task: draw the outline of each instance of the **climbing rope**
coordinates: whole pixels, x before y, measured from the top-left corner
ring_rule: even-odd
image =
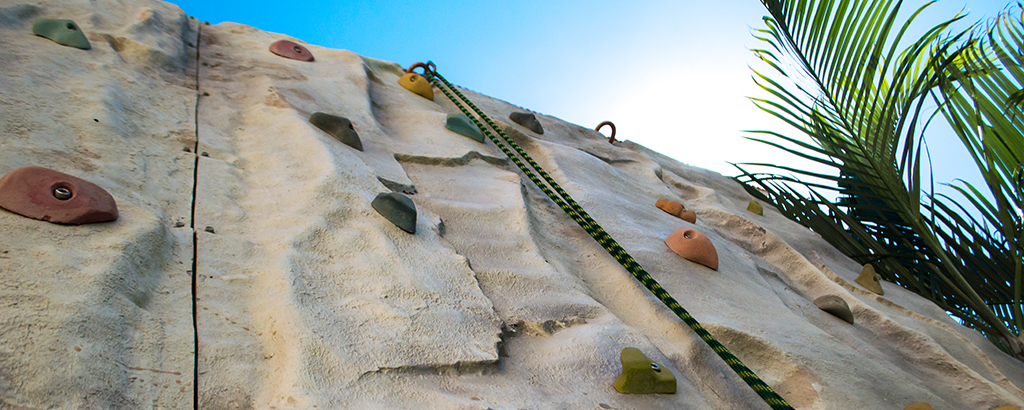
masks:
[[[795,410],[791,406],[739,360],[723,345],[708,332],[599,225],[527,153],[510,138],[486,115],[442,76],[433,69],[433,64],[429,62],[423,66],[426,72],[423,76],[429,79],[468,117],[474,122],[481,131],[513,161],[526,176],[602,246],[629,272],[678,316],[742,378],[773,410]],[[508,146],[504,144],[481,123],[480,118],[497,133]],[[519,154],[537,173],[532,172],[511,150]],[[468,111],[462,102],[470,107],[479,119]]]

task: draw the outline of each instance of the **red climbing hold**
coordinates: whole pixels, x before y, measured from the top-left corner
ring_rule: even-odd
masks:
[[[286,58],[302,61],[313,62],[314,58],[310,51],[304,47],[294,42],[286,40],[279,40],[270,45],[269,50],[273,53]]]
[[[0,179],[0,207],[23,216],[55,223],[77,225],[117,220],[118,213],[115,201],[111,195],[102,188],[92,183],[76,177],[45,168],[32,166],[17,169],[9,172]]]

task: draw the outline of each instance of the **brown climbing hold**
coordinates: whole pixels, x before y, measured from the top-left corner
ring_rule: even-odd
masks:
[[[884,293],[880,283],[881,279],[880,275],[875,270],[872,264],[868,264],[863,267],[861,275],[854,281],[867,289],[879,295],[883,295]]]
[[[838,296],[834,295],[828,295],[817,298],[812,302],[820,309],[837,317],[851,324],[854,324],[854,317],[852,312],[845,300]]]
[[[683,228],[675,231],[666,238],[665,243],[670,249],[679,255],[693,262],[699,263],[717,271],[719,260],[717,252],[714,246],[706,236],[699,232],[693,229]]]
[[[314,58],[311,52],[306,48],[294,42],[286,40],[280,40],[271,44],[269,48],[270,51],[275,54],[283,57],[300,61],[313,62]]]
[[[509,115],[510,119],[520,125],[538,134],[543,134],[544,131],[542,126],[533,113],[518,112],[514,112]]]
[[[670,214],[691,223],[696,223],[696,215],[694,211],[690,211],[685,209],[682,204],[674,201],[668,201],[663,199],[659,199],[655,202],[657,207]]]
[[[605,125],[610,126],[611,130],[611,135],[608,139],[609,143],[614,145],[615,141],[616,130],[615,125],[610,121],[603,121],[594,129],[600,133],[600,129]]]
[[[23,216],[55,223],[77,225],[117,220],[118,213],[115,201],[111,195],[101,187],[79,178],[42,167],[29,166],[17,169],[9,172],[0,179],[0,207]]]
[[[927,403],[921,402],[917,402],[909,405],[903,410],[936,410],[932,407]]]
[[[1003,407],[1001,407],[993,409],[994,410],[1021,410],[1015,407],[1005,406]]]

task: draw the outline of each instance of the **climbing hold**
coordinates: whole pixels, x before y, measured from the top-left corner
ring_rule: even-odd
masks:
[[[78,26],[72,20],[60,19],[42,19],[33,23],[33,33],[40,36],[45,37],[65,46],[75,47],[80,49],[87,50],[92,47],[86,37]]]
[[[620,357],[623,370],[613,383],[614,388],[619,392],[625,394],[650,394],[654,393],[675,394],[677,389],[677,382],[675,376],[667,369],[652,361],[636,348],[628,347],[621,350]]]
[[[270,51],[275,54],[283,57],[300,61],[313,62],[314,58],[311,52],[303,46],[291,41],[285,40],[280,40],[273,43],[268,47]]]
[[[699,263],[717,271],[719,260],[716,249],[709,239],[703,234],[692,229],[684,228],[675,231],[666,238],[665,242],[672,251],[685,258],[693,262]]]
[[[611,135],[608,139],[608,140],[610,144],[614,144],[615,140],[616,130],[615,126],[612,122],[608,121],[604,121],[599,124],[595,129],[596,131],[600,132],[600,130],[603,126],[607,125],[611,127]]]
[[[414,68],[423,67],[426,75],[430,69],[428,65],[423,63],[415,63],[407,69],[404,75],[399,80],[399,84],[408,90],[413,92],[429,100],[433,101],[434,95],[432,87],[428,79],[423,75],[413,72]]]
[[[538,134],[543,134],[543,128],[533,113],[525,113],[515,112],[510,114],[509,118],[518,124],[529,129],[534,132]]]
[[[310,118],[310,123],[321,129],[345,144],[357,150],[362,151],[363,147],[358,135],[354,129],[353,125],[349,119],[320,112],[316,112]]]
[[[918,402],[909,405],[903,410],[936,410],[928,404],[923,402]]]
[[[1001,407],[993,409],[994,410],[1021,410],[1015,407],[1005,406],[1006,407]]]
[[[483,143],[485,142],[484,136],[476,125],[472,121],[469,117],[462,113],[454,113],[447,116],[446,127],[449,130],[477,141]]]
[[[881,279],[880,275],[875,270],[872,264],[868,264],[863,267],[861,275],[854,281],[867,289],[879,295],[883,295],[884,293],[880,283]]]
[[[845,300],[838,296],[834,295],[828,295],[817,298],[812,302],[820,309],[837,317],[851,324],[854,324],[854,318],[853,314]]]
[[[415,234],[416,230],[416,210],[415,205],[412,200],[403,194],[393,192],[391,193],[381,193],[372,201],[371,205],[374,209],[388,220],[400,228],[410,233]]]
[[[747,210],[754,213],[758,215],[763,215],[763,208],[761,204],[756,201],[752,200],[751,200],[748,205]]]
[[[109,193],[99,186],[76,177],[45,168],[31,166],[17,169],[9,172],[0,179],[0,207],[23,216],[55,223],[77,225],[117,220],[118,213],[115,201]]]
[[[663,199],[659,199],[655,202],[657,207],[670,214],[691,223],[696,223],[696,215],[694,211],[685,210],[682,204],[674,201],[668,201]]]

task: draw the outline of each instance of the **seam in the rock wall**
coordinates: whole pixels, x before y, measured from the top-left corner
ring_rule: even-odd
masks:
[[[198,23],[196,43],[196,66],[195,75],[196,93],[195,116],[195,145],[193,151],[195,157],[193,181],[191,214],[190,227],[192,231],[192,268],[191,283],[193,335],[194,347],[193,398],[193,410],[199,410],[199,347],[199,337],[197,319],[196,293],[197,289],[197,266],[198,236],[195,224],[195,217],[198,181],[199,153],[199,127],[200,81],[199,71],[200,67],[200,55],[202,23]]]

